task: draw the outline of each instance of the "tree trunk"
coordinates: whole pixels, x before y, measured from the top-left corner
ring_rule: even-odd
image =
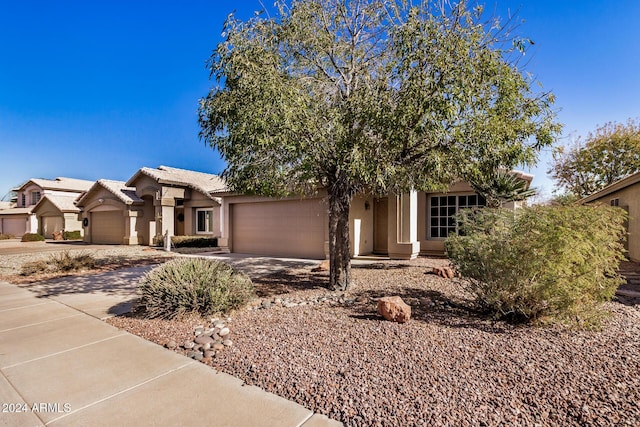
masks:
[[[334,189],[329,193],[329,246],[330,268],[330,288],[334,290],[343,291],[349,288],[351,284],[351,276],[349,230],[349,214],[351,197],[347,191],[341,191]]]

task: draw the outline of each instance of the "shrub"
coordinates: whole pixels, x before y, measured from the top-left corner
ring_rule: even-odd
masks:
[[[248,276],[234,270],[227,264],[214,260],[199,258],[179,258],[168,262],[152,270],[141,279],[138,289],[140,295],[139,306],[149,318],[170,318],[189,312],[197,312],[204,315],[227,312],[238,308],[247,303],[254,294],[253,285]]]
[[[92,255],[82,252],[75,254],[68,252],[56,253],[49,256],[48,260],[41,260],[24,263],[21,268],[21,275],[26,276],[34,274],[68,272],[86,269],[91,269],[95,267],[95,259]]]
[[[497,317],[523,321],[532,320],[578,323],[594,327],[603,313],[599,303],[611,299],[617,288],[623,281],[617,270],[624,253],[622,241],[625,234],[624,222],[626,214],[622,209],[605,206],[546,206],[529,208],[516,211],[485,209],[474,212],[463,212],[459,217],[461,235],[450,237],[445,243],[447,252],[454,265],[465,279],[466,288],[474,296],[479,307]]]
[[[6,240],[15,238],[15,236],[8,234],[6,234],[0,233],[0,240]]]
[[[202,248],[217,247],[218,245],[217,237],[191,236],[172,236],[171,241],[172,247],[177,248],[185,247],[194,248]],[[163,248],[164,244],[164,236],[160,236],[157,240],[157,245]]]
[[[64,240],[80,240],[82,239],[81,232],[80,230],[76,230],[72,231],[64,231],[63,236]]]
[[[36,233],[25,233],[22,237],[21,241],[24,242],[28,242],[43,241],[45,240],[44,236],[41,235]]]

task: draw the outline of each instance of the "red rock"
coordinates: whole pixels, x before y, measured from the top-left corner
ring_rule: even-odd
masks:
[[[450,267],[433,267],[431,273],[437,275],[441,277],[450,279],[454,277],[455,277],[455,271]]]
[[[311,270],[313,272],[329,271],[330,267],[330,261],[328,260],[324,260],[316,267]]]
[[[411,313],[411,307],[404,302],[399,296],[393,296],[389,297],[383,297],[378,302],[377,309],[378,313],[384,317],[387,320],[400,323],[405,323],[410,319]]]

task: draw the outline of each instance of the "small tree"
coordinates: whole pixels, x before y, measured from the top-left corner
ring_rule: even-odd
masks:
[[[413,189],[431,191],[444,189],[454,179],[470,177],[484,163],[508,168],[535,161],[539,148],[550,144],[559,129],[551,109],[553,94],[531,92],[531,82],[518,67],[516,59],[528,42],[511,34],[509,26],[495,20],[483,21],[482,7],[469,10],[465,1],[459,3],[392,0],[301,0],[279,4],[277,17],[256,16],[245,23],[230,16],[224,26],[225,40],[218,45],[210,60],[211,75],[219,83],[200,103],[201,137],[222,154],[228,165],[223,174],[234,191],[275,196],[297,193],[311,194],[323,187],[328,192],[329,222],[330,288],[345,289],[350,285],[349,210],[354,194],[400,192]]]
[[[530,188],[527,181],[519,177],[513,172],[502,169],[498,169],[480,177],[470,182],[473,189],[479,194],[485,197],[486,201],[488,207],[496,208],[501,206],[504,202],[512,202],[525,200],[536,195],[538,191],[534,188]]]
[[[554,151],[552,164],[548,172],[555,179],[558,188],[576,196],[582,198],[594,193],[624,177],[640,171],[640,119],[633,120],[629,119],[626,124],[611,122],[597,128],[595,132],[589,133],[585,140],[580,139],[574,144],[568,147],[559,147]]]

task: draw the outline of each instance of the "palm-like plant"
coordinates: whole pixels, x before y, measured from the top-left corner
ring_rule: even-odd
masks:
[[[497,169],[489,173],[484,175],[478,179],[470,181],[472,188],[479,194],[485,197],[486,201],[488,207],[500,207],[504,202],[519,201],[524,200],[537,194],[537,188],[529,188],[529,182],[517,176],[514,172],[503,169]]]

